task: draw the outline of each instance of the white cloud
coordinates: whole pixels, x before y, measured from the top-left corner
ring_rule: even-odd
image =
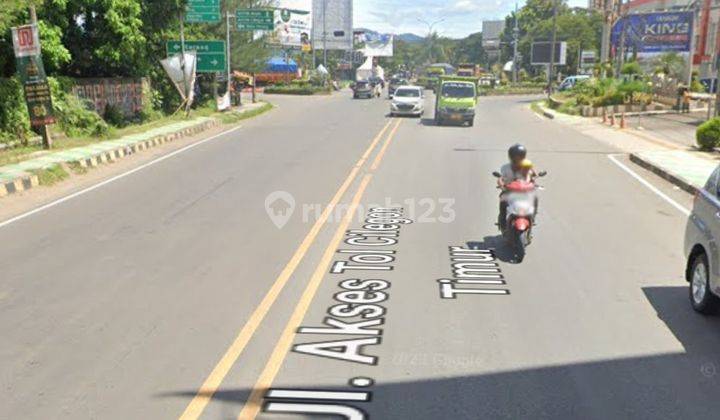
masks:
[[[354,0],[355,22],[355,27],[362,27],[384,32],[401,33],[410,32],[422,35],[426,33],[428,29],[427,25],[419,22],[419,18],[431,23],[444,17],[445,21],[437,25],[436,29],[443,35],[455,37],[463,37],[481,30],[481,24],[482,20],[503,18],[516,7],[514,1],[502,0]],[[276,0],[278,6],[306,10],[312,10],[312,0]],[[569,0],[570,6],[587,6],[587,0]],[[520,7],[525,2],[520,0]]]

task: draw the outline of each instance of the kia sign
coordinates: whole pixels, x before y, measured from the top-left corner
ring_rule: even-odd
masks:
[[[12,36],[15,55],[17,57],[39,56],[41,52],[37,25],[26,25],[12,28]]]
[[[624,44],[624,48],[633,49],[640,53],[690,52],[693,35],[693,12],[656,12],[658,13],[636,14],[630,15],[617,22],[613,28],[612,37],[612,44],[614,48],[621,48]]]

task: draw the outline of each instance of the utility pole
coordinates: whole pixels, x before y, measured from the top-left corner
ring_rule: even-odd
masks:
[[[554,64],[556,57],[555,52],[555,48],[557,41],[557,26],[558,4],[558,0],[553,0],[553,22],[552,37],[551,46],[550,63],[548,67],[548,97],[552,94],[553,88],[552,84],[553,82]]]
[[[47,124],[42,124],[40,127],[40,132],[42,139],[43,149],[51,149],[53,141],[49,128]],[[36,10],[34,5],[30,5],[29,8],[31,23],[37,27],[38,23],[37,17]]]
[[[323,65],[328,72],[327,53],[327,37],[326,16],[326,11],[328,2],[327,0],[323,0]]]
[[[433,43],[434,45],[433,38],[433,31],[435,26],[445,21],[446,20],[445,16],[435,21],[429,22],[421,18],[417,18],[418,21],[428,26],[428,43],[429,53],[428,57],[431,65],[433,62]]]
[[[232,85],[231,70],[231,40],[230,23],[231,15],[229,9],[226,12],[226,64],[227,84],[226,93],[230,98],[230,93]],[[241,91],[237,97],[241,97],[242,93]],[[241,99],[240,104],[241,106]]]
[[[613,6],[615,0],[604,0],[604,20],[601,43],[600,61],[602,64],[606,63],[609,59],[610,55],[610,41],[612,28]]]
[[[179,14],[180,24],[181,56],[180,61],[181,69],[183,76],[183,85],[185,93],[185,110],[186,116],[189,116],[191,103],[190,100],[190,90],[186,74],[185,49],[184,19],[184,13],[181,11]]]
[[[516,2],[515,7],[515,19],[513,33],[513,64],[512,71],[513,83],[518,83],[518,50],[519,34],[518,11],[518,5]]]

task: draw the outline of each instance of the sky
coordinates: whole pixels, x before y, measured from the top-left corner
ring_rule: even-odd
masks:
[[[366,28],[381,32],[398,34],[407,32],[423,35],[428,33],[429,25],[441,20],[444,20],[433,27],[440,35],[456,38],[461,38],[473,33],[481,31],[481,22],[484,20],[501,19],[508,15],[515,7],[514,2],[506,0],[354,0],[354,27],[359,28]],[[311,10],[312,0],[278,0],[280,6],[305,10]],[[588,0],[569,0],[570,6],[587,6]],[[520,7],[525,2],[520,0]]]

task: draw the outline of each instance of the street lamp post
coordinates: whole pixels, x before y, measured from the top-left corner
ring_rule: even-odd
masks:
[[[551,52],[550,57],[550,62],[548,68],[548,98],[552,93],[552,85],[554,69],[554,63],[556,59],[555,52],[555,48],[557,41],[557,26],[558,4],[558,0],[553,0],[553,10],[552,39],[550,48]]]
[[[429,60],[431,64],[433,61],[433,38],[432,38],[434,27],[439,24],[446,20],[445,16],[439,19],[432,22],[419,18],[416,19],[421,23],[427,25],[428,29],[429,53]]]

